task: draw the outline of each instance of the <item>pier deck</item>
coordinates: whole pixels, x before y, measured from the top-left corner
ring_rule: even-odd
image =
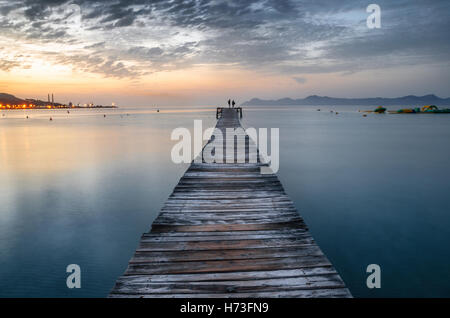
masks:
[[[252,154],[251,140],[246,135],[246,163],[236,163],[236,153],[227,153],[224,145],[224,155],[234,157],[233,163],[192,163],[166,202],[159,215],[152,225],[150,232],[143,234],[138,247],[125,272],[117,281],[109,297],[218,297],[352,297],[341,278],[310,235],[306,226],[275,174],[260,174],[260,167],[264,165],[257,152]],[[226,128],[241,127],[237,110],[223,108],[216,127],[224,132]],[[256,155],[257,163],[248,163],[251,155]]]

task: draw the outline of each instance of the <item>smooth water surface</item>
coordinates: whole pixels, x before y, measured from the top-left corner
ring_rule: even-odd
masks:
[[[117,277],[123,273],[142,233],[146,232],[187,166],[173,164],[169,155],[174,142],[169,139],[173,128],[180,127],[193,128],[193,119],[202,119],[205,128],[215,125],[215,107],[190,108],[166,107],[159,112],[151,108],[125,108],[105,110],[37,111],[0,111],[0,296],[5,297],[103,297],[107,295]],[[450,261],[450,206],[448,192],[450,188],[450,115],[373,114],[363,117],[359,107],[311,107],[301,106],[279,107],[249,107],[244,108],[243,124],[247,127],[280,127],[280,180],[309,226],[314,237],[344,279],[354,296],[371,297],[450,296],[448,265]],[[382,289],[370,291],[366,286],[366,266],[373,263],[380,264],[382,272]],[[70,290],[66,286],[66,266],[73,263],[80,265],[82,272],[82,288]],[[338,116],[329,110],[339,110]]]
[[[210,108],[199,109],[167,108],[157,113],[155,109],[143,109],[77,110],[37,111],[9,111],[0,117],[0,296],[6,297],[23,296],[103,297],[108,294],[118,276],[124,272],[128,262],[137,246],[141,234],[148,231],[153,220],[187,167],[186,163],[177,165],[171,162],[171,149],[175,142],[170,139],[172,130],[177,127],[185,127],[192,130],[194,119],[201,119],[210,126],[215,124],[215,112]],[[66,267],[70,264],[79,264],[82,272],[82,288],[70,290],[66,286]]]
[[[358,111],[369,107],[319,107],[302,107],[281,107],[275,110],[265,107],[246,109],[245,126],[280,127],[280,164],[279,177],[310,229],[314,238],[339,272],[355,297],[450,297],[450,249],[448,243],[450,239],[450,114],[369,114],[366,118]],[[370,290],[366,286],[366,269],[368,264],[378,264],[381,268],[381,289]],[[330,110],[339,111],[337,115]]]

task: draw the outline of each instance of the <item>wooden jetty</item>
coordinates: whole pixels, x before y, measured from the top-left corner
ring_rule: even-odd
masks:
[[[352,297],[341,278],[310,235],[306,226],[275,174],[260,174],[260,168],[267,165],[259,156],[258,150],[252,154],[252,140],[246,136],[246,163],[237,163],[237,153],[226,153],[225,145],[223,150],[226,157],[234,157],[233,163],[206,163],[204,159],[192,163],[175,188],[152,225],[150,232],[143,234],[138,247],[123,276],[119,277],[109,297],[174,297],[178,298],[209,297],[219,298],[230,297]],[[225,129],[241,127],[239,118],[243,110],[224,108],[217,111],[218,121],[216,127],[225,133]],[[257,163],[250,163],[251,155],[256,155]]]

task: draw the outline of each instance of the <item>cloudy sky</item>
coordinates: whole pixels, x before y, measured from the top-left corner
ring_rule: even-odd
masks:
[[[411,94],[422,95],[432,93],[442,97],[450,97],[450,1],[402,1],[258,0],[201,0],[195,1],[161,0],[108,0],[98,1],[76,0],[0,0],[0,92],[9,92],[21,97],[46,98],[48,92],[54,92],[58,101],[109,103],[133,105],[217,105],[230,96],[242,102],[253,97],[267,98],[304,97],[312,94],[342,97],[393,97]],[[371,2],[381,6],[381,29],[369,29],[365,21],[369,15],[365,10]]]

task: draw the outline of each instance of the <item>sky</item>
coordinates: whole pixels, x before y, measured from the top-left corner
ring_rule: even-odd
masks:
[[[285,0],[200,0],[194,1],[160,0],[100,0],[0,0],[0,92],[10,93],[22,98],[46,99],[48,93],[54,93],[57,102],[112,104],[132,106],[149,105],[218,105],[233,97],[239,104],[254,97],[272,99],[287,97],[300,98],[315,94],[337,97],[397,97],[411,94],[418,95],[435,94],[441,97],[450,97],[450,1],[427,0],[365,1]],[[365,8],[374,2],[381,8],[381,28],[368,28],[366,21],[369,14]]]

